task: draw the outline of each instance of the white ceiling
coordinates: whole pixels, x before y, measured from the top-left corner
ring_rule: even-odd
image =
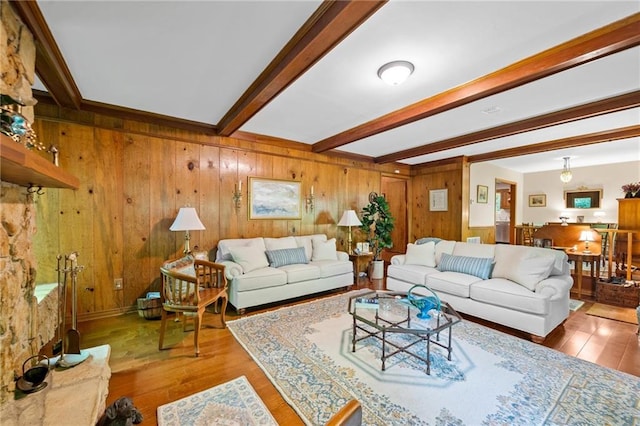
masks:
[[[404,1],[390,1],[242,126],[239,130],[311,144],[485,75],[578,36],[640,11],[639,1]],[[39,6],[84,99],[216,125],[319,6],[321,1],[39,1]],[[636,47],[428,118],[344,145],[338,149],[351,153],[375,157],[640,89],[640,47]],[[472,155],[594,132],[640,124],[640,108],[402,160],[411,165],[461,155]],[[640,137],[621,141],[498,160],[493,163],[522,173],[562,168],[562,156],[571,156],[572,168],[612,162],[640,161]],[[412,61],[416,71],[405,84],[393,87],[385,85],[375,74],[382,64],[397,59]],[[497,107],[500,112],[488,114],[482,111]],[[39,80],[34,88],[47,90]]]

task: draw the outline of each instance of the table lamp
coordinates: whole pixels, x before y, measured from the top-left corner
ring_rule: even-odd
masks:
[[[205,230],[205,228],[198,216],[194,207],[181,207],[176,218],[170,228],[171,231],[185,231],[185,247],[183,251],[184,254],[189,254],[191,251],[189,245],[190,238],[189,231],[192,230]]]
[[[362,224],[354,210],[345,210],[340,220],[337,225],[340,226],[348,226],[348,245],[349,253],[352,254],[352,239],[351,226],[358,226],[362,225]]]
[[[590,241],[594,241],[592,231],[581,231],[579,239],[579,241],[584,241],[585,243],[585,250],[582,252],[587,254],[591,253],[589,249],[589,243]]]

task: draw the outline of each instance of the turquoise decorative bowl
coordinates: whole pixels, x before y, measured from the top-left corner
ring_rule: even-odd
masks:
[[[417,317],[421,319],[430,319],[432,316],[428,313],[432,310],[441,311],[441,301],[434,291],[424,285],[414,285],[407,293],[407,301],[419,310]],[[415,295],[412,293],[415,288],[422,288],[433,294],[429,296]]]

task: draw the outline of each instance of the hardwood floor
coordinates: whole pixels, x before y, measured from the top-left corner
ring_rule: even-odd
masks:
[[[183,333],[182,323],[169,322],[164,345],[170,349],[158,350],[159,321],[143,319],[135,313],[126,315],[80,323],[81,345],[85,348],[106,344],[111,346],[110,364],[112,371],[107,405],[122,396],[129,396],[144,415],[144,424],[156,424],[156,407],[244,375],[248,379],[278,422],[284,425],[299,425],[303,423],[295,412],[284,400],[259,367],[244,350],[227,329],[203,328],[200,334],[201,354],[197,359],[194,355],[193,332]],[[563,326],[555,331],[544,341],[543,345],[573,356],[640,377],[640,338],[636,335],[637,325],[591,316],[585,313],[593,303],[588,301],[577,312],[573,312]],[[471,320],[519,337],[528,338],[521,333],[474,318],[466,317]],[[213,315],[205,315],[205,324],[216,325],[217,318]],[[227,321],[238,318],[234,310],[228,309]],[[369,286],[380,289],[385,284],[380,281]],[[363,288],[369,284],[361,282],[357,288]],[[248,315],[254,314],[261,311],[253,310]]]

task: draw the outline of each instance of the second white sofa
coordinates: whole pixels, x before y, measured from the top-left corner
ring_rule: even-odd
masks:
[[[354,281],[353,266],[347,253],[336,250],[336,239],[328,239],[323,233],[314,235],[273,238],[224,239],[219,241],[216,256],[216,262],[226,265],[226,273],[229,283],[229,302],[240,312],[247,308],[352,285]]]
[[[562,251],[524,246],[509,245],[477,244],[434,239],[423,244],[409,244],[405,255],[393,256],[387,272],[387,290],[407,291],[416,284],[424,285],[435,291],[437,295],[458,311],[532,334],[533,340],[542,340],[569,316],[570,290],[573,284],[566,253]]]

